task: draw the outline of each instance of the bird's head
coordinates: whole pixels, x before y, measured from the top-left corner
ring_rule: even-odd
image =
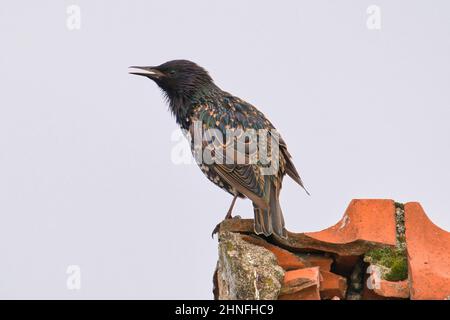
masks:
[[[157,66],[151,67],[130,67],[130,74],[144,76],[156,82],[156,83],[165,93],[169,99],[172,99],[182,97],[189,97],[198,92],[214,84],[207,71],[193,62],[186,60],[173,60]]]

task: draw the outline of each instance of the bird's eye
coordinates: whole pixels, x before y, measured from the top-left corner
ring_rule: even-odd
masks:
[[[176,75],[176,71],[175,70],[171,70],[170,69],[169,74],[172,76]]]

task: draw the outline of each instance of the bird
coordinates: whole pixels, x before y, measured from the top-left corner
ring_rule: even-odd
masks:
[[[240,136],[247,131],[253,130],[271,132],[276,130],[268,118],[253,105],[221,89],[217,86],[208,72],[204,68],[189,60],[172,60],[157,66],[133,66],[128,68],[130,74],[146,77],[155,82],[162,91],[170,110],[181,129],[193,135],[196,126],[205,132],[210,131],[221,133],[225,136],[230,132],[236,133]],[[246,198],[252,200],[254,215],[254,234],[268,236],[274,235],[286,239],[287,233],[279,199],[283,179],[286,174],[309,194],[293,162],[284,140],[279,135],[278,142],[278,164],[271,174],[263,174],[262,170],[269,165],[260,161],[249,161],[262,147],[250,147],[249,141],[252,137],[247,136],[244,145],[247,143],[247,149],[241,150],[236,146],[236,137],[230,139],[216,136],[217,140],[211,135],[195,145],[191,139],[191,148],[195,158],[202,152],[208,149],[214,157],[221,158],[222,161],[198,162],[200,168],[209,180],[233,196],[231,204],[225,216],[224,220],[233,218],[232,213],[237,198]],[[229,161],[229,150],[232,155],[243,156],[244,161]],[[221,152],[216,149],[212,150],[211,145],[215,148],[227,149],[226,156],[218,156]],[[267,144],[266,151],[274,150],[271,144]],[[220,228],[220,222],[213,231],[213,236]]]

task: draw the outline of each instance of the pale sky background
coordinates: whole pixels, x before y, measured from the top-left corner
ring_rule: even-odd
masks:
[[[127,298],[169,298],[212,299],[212,275],[217,259],[217,242],[210,237],[211,231],[226,213],[232,197],[209,182],[195,165],[174,165],[171,160],[172,134],[176,127],[158,88],[150,80],[126,74],[129,65],[153,65],[177,58],[193,60],[208,69],[220,87],[254,104],[272,120],[287,142],[295,163],[312,195],[308,197],[291,179],[285,179],[281,201],[288,229],[292,231],[317,231],[338,222],[352,198],[392,198],[401,202],[420,201],[431,219],[442,228],[450,230],[449,166],[450,160],[450,1],[237,1],[135,1],[21,1],[3,0],[0,9],[0,298]],[[81,29],[70,31],[66,25],[66,7],[73,3],[81,8]],[[381,30],[368,30],[366,8],[373,3],[381,7]],[[70,264],[81,267],[81,290],[68,290],[66,269]],[[252,218],[251,202],[239,200],[235,213]]]

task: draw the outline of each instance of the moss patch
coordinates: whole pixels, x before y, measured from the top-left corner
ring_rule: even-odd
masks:
[[[389,281],[399,281],[407,279],[408,275],[408,265],[405,240],[404,205],[400,203],[395,203],[396,233],[396,247],[392,248],[388,247],[375,249],[369,251],[365,254],[364,261],[374,265],[380,265],[384,271],[382,275],[382,278]]]
[[[393,248],[382,248],[380,249],[374,249],[366,253],[364,261],[375,265],[379,265],[385,267],[386,272],[383,273],[382,278],[389,281],[398,281],[407,279],[408,275],[408,267],[407,262],[406,253],[403,249]]]

